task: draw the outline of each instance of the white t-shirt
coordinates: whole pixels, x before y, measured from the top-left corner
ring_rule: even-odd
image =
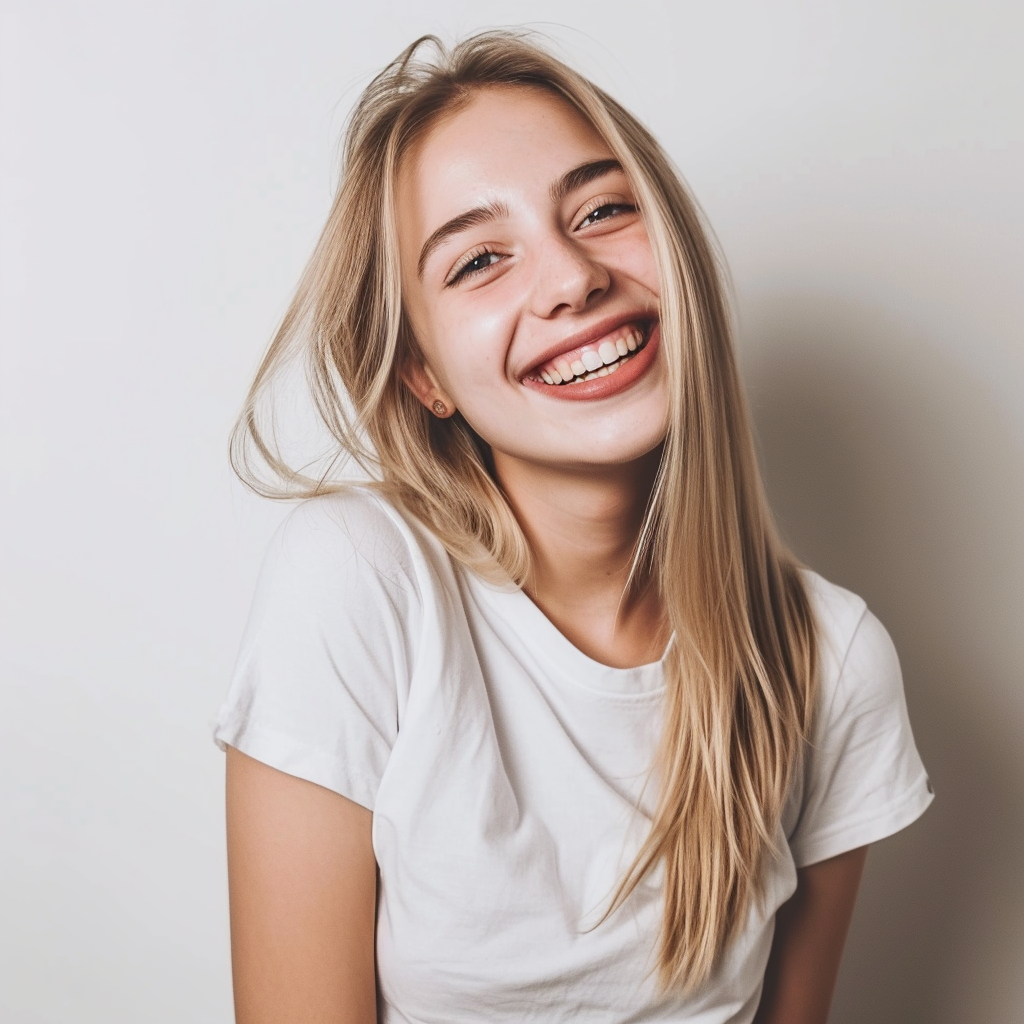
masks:
[[[492,586],[455,563],[428,531],[364,488],[300,504],[277,532],[265,561],[229,694],[218,715],[214,738],[278,769],[336,791],[373,811],[372,840],[381,878],[376,941],[382,1024],[476,1024],[480,1022],[674,1022],[747,1024],[755,1014],[778,906],[794,892],[797,868],[882,838],[913,822],[933,798],[907,719],[898,660],[887,632],[859,598],[809,572],[807,578],[821,632],[821,702],[816,733],[781,824],[783,854],[769,865],[765,899],[704,987],[688,1000],[658,997],[653,969],[661,911],[661,871],[653,871],[610,918],[594,927],[644,835],[655,797],[647,778],[665,700],[661,662],[624,670],[603,666],[574,647],[522,591]]]

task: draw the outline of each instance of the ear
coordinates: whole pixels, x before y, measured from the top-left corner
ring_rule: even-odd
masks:
[[[410,356],[404,361],[401,371],[402,379],[419,401],[435,415],[442,419],[452,415],[456,410],[453,402],[437,381],[429,366],[414,356]]]

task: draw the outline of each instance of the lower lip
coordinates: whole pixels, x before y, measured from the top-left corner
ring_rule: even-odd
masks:
[[[585,381],[561,385],[551,385],[526,378],[521,381],[524,385],[549,397],[573,401],[580,401],[601,399],[620,393],[628,388],[645,373],[655,360],[660,338],[660,326],[656,324],[644,346],[612,373]]]

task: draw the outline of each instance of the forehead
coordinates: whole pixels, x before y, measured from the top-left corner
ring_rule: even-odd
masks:
[[[566,170],[588,161],[611,157],[611,152],[601,137],[566,101],[541,88],[501,86],[478,89],[468,103],[440,121],[409,150],[399,168],[398,197],[401,235],[424,237],[439,224],[480,203],[495,199],[510,200],[544,192]]]

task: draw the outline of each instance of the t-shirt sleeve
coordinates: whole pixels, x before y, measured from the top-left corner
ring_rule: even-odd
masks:
[[[343,498],[333,495],[303,503],[287,517],[272,539],[260,573],[249,618],[229,690],[214,722],[214,739],[220,747],[231,746],[275,768],[333,790],[371,810],[397,733],[400,705],[409,674],[411,636],[416,628],[415,584],[402,550],[402,538],[388,517],[370,497]]]
[[[841,662],[833,688],[823,688],[821,709],[804,762],[801,810],[789,842],[796,866],[800,868],[881,839],[904,828],[922,814],[933,798],[932,788],[915,745],[908,716],[899,662],[893,643],[883,625],[868,609],[863,610]]]

